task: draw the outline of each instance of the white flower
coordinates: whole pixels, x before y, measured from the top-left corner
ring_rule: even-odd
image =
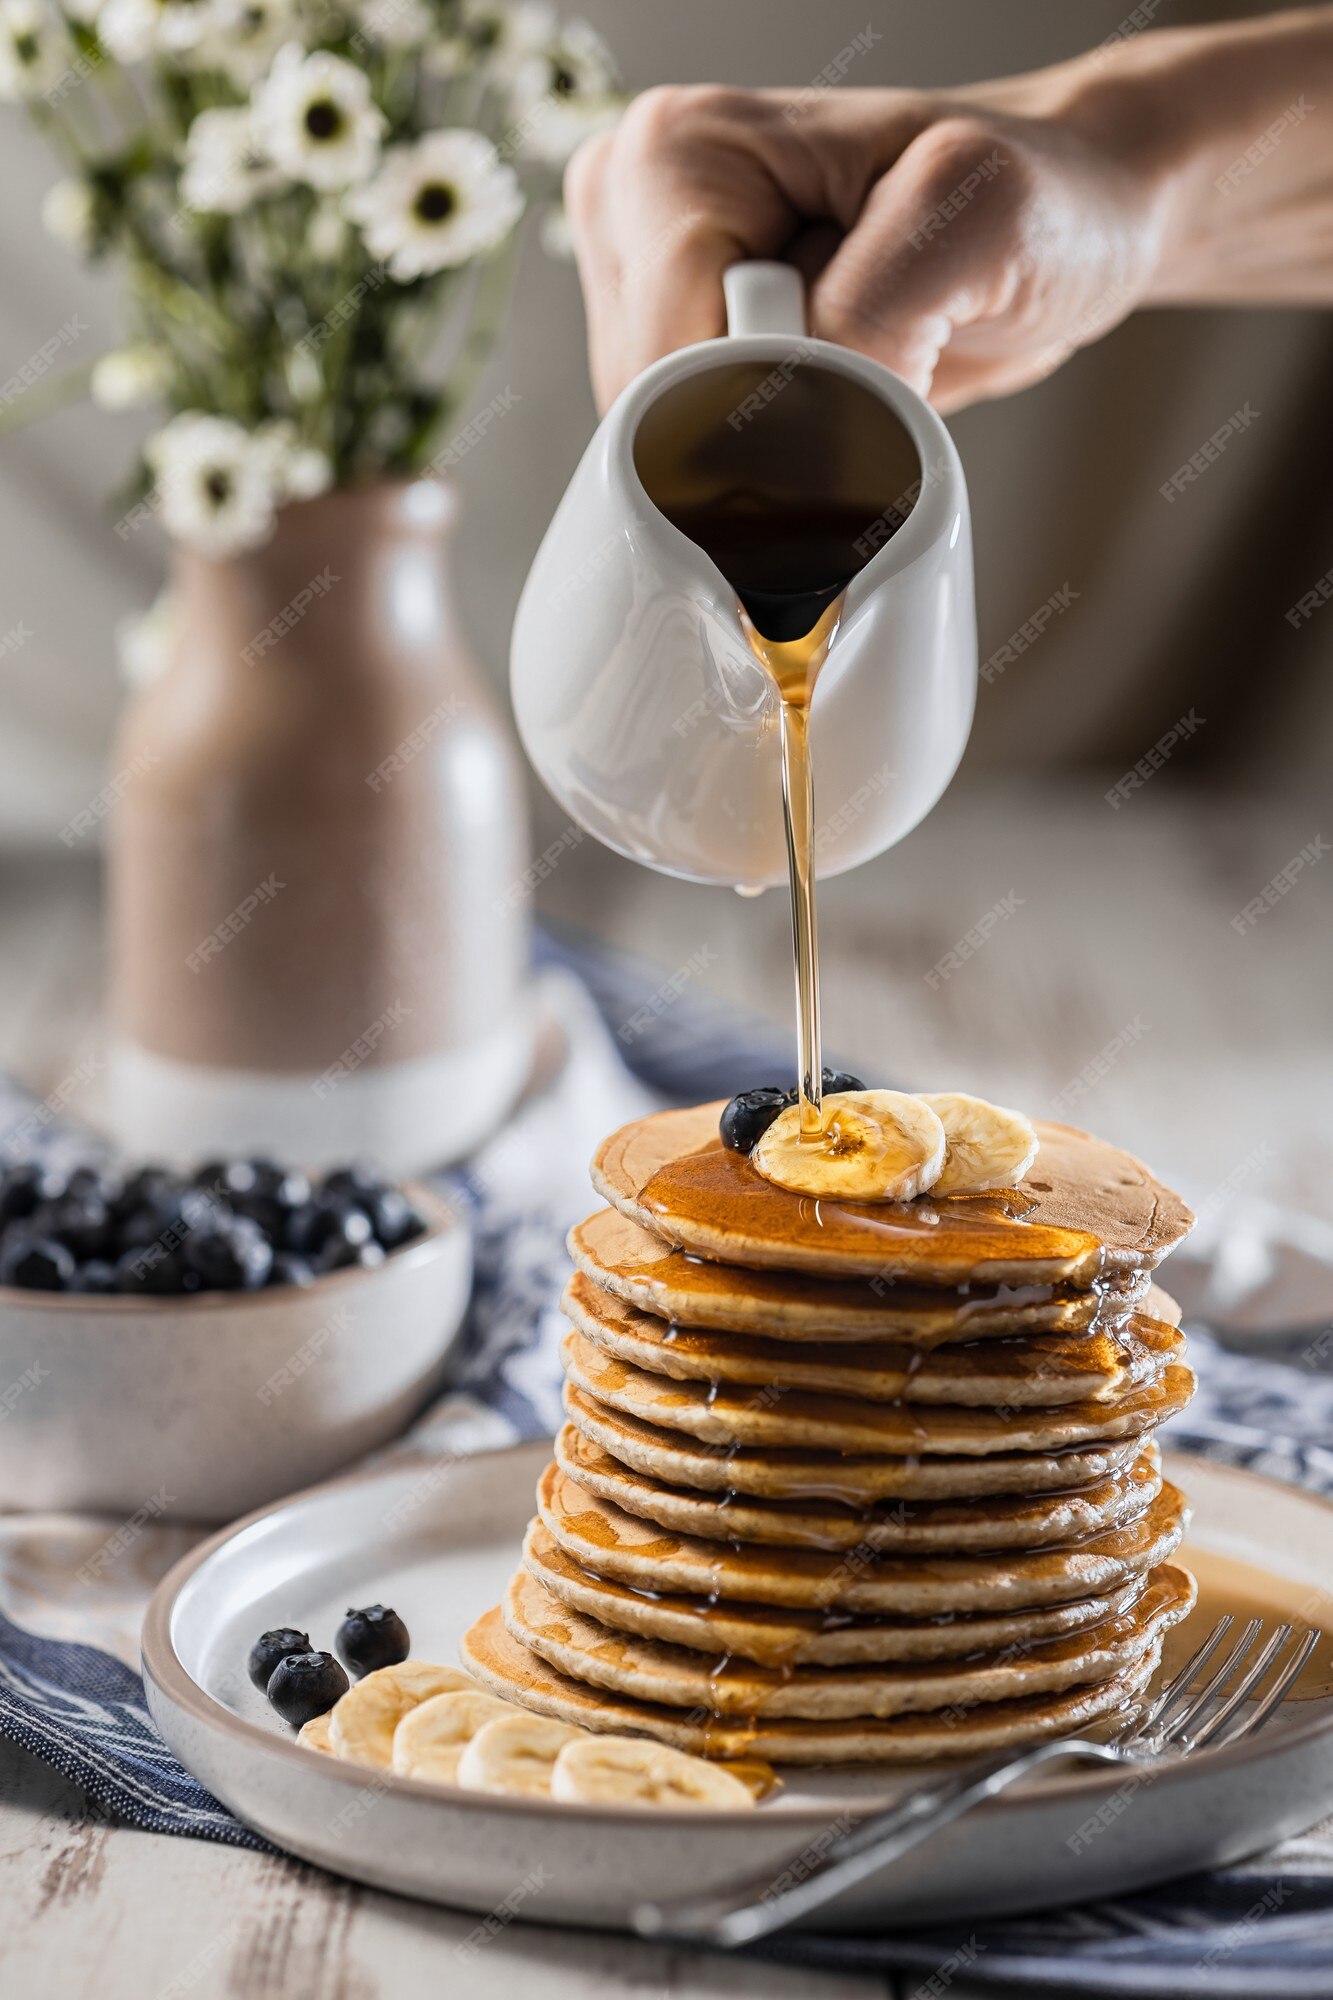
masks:
[[[208,0],[106,0],[98,16],[98,36],[108,51],[122,63],[136,63],[156,54],[178,55],[196,48],[213,26],[213,10]]]
[[[273,160],[293,178],[322,191],[336,191],[365,179],[376,164],[385,117],[372,102],[368,77],[360,70],[327,51],[308,55],[293,42],[280,50],[267,77],[254,96],[254,126],[258,138]]]
[[[617,122],[624,107],[615,95],[619,77],[608,45],[589,23],[576,19],[566,24],[549,47],[523,64],[515,76],[512,93],[515,122],[513,135],[518,149],[530,157],[559,169],[584,138]]]
[[[85,256],[92,251],[96,238],[96,207],[92,192],[86,182],[72,176],[57,181],[47,192],[41,205],[41,219],[49,235],[67,247]]]
[[[541,51],[558,33],[558,18],[554,7],[545,0],[518,0],[518,4],[507,4],[507,0],[463,0],[461,21],[466,38],[472,49],[503,73],[515,73],[524,62]]]
[[[511,232],[523,208],[523,198],[514,170],[501,163],[492,143],[479,133],[455,130],[432,133],[412,145],[391,148],[374,180],[346,199],[347,212],[361,225],[371,255],[388,265],[390,275],[401,283],[464,262],[495,247]]]
[[[82,26],[95,27],[104,0],[61,0],[63,13]]]
[[[67,69],[70,51],[64,36],[52,17],[32,0],[0,0],[0,99],[13,100],[41,96],[55,85]]]
[[[283,184],[283,177],[256,143],[252,113],[245,107],[209,109],[198,114],[188,130],[180,187],[181,202],[186,207],[202,213],[238,214],[247,210],[257,200]]]
[[[277,50],[291,37],[295,22],[294,0],[214,0],[209,9],[209,26],[196,51],[196,62],[223,72],[238,88],[247,89],[266,72]]]
[[[132,687],[143,687],[160,677],[170,663],[177,632],[176,605],[169,589],[164,588],[146,612],[123,616],[116,624],[113,636],[122,678]]]
[[[147,343],[139,343],[106,353],[94,364],[90,384],[92,401],[106,411],[122,411],[153,400],[162,395],[169,385],[171,373],[169,361],[162,350]]]
[[[333,466],[326,453],[300,442],[295,425],[284,418],[263,425],[256,433],[253,442],[278,500],[314,498],[333,484]]]
[[[193,411],[176,416],[150,440],[146,448],[166,530],[179,540],[210,555],[222,556],[260,545],[271,533],[278,496],[270,473],[269,454],[242,426],[232,420]]]
[[[356,16],[365,35],[387,48],[403,50],[419,47],[435,34],[436,20],[423,0],[358,0],[355,8]]]

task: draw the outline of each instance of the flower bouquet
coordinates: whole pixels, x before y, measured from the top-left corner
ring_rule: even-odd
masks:
[[[511,279],[518,221],[529,201],[545,204],[548,241],[559,236],[558,172],[580,138],[619,115],[611,55],[588,23],[560,20],[545,0],[86,0],[0,0],[0,95],[21,100],[67,164],[43,207],[49,230],[90,258],[120,257],[126,270],[133,339],[68,382],[111,409],[155,400],[167,414],[145,445],[135,495],[176,539],[216,556],[256,547],[269,536],[281,503],[340,485],[428,472],[446,429],[457,422],[496,335]]]

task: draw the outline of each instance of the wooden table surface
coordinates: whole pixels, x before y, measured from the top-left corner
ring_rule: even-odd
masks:
[[[822,900],[828,1044],[849,1057],[921,1087],[971,1087],[1037,1112],[1060,1108],[1207,1192],[1242,1170],[1247,1186],[1333,1218],[1333,1082],[1327,1045],[1333,952],[1333,871],[1310,865],[1260,919],[1238,930],[1231,920],[1322,830],[1315,810],[1290,801],[1193,803],[1162,778],[1113,813],[1096,785],[952,797],[897,852],[826,888]],[[0,1991],[66,2000],[270,2000],[417,2000],[426,1996],[673,1996],[819,2000],[932,1992],[929,1981],[829,1976],[514,1924],[466,1966],[452,1956],[475,1919],[385,1897],[286,1861],[105,1825],[65,1781],[9,1745],[0,1745]],[[790,979],[785,911],[776,895],[753,902],[652,877],[592,848],[575,846],[544,887],[547,911],[641,953],[713,991],[784,1018]],[[99,1045],[97,886],[91,870],[36,861],[0,873],[0,1056],[45,1092]],[[976,950],[959,946],[991,911],[1001,911]],[[969,2000],[983,1989],[953,1978],[952,2000]],[[926,976],[953,950],[958,962],[933,980]]]

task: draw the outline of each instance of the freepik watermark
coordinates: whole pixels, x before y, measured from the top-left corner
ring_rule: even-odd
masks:
[[[511,411],[523,398],[508,384],[466,423],[432,456],[424,470],[438,476],[457,465],[481,443],[500,419]]]
[[[357,317],[365,300],[388,281],[388,267],[377,265],[372,267],[346,291],[321,319],[294,346],[292,352],[313,357],[335,334]]]
[[[0,635],[0,657],[6,657],[19,651],[35,636],[24,620],[20,621],[6,632]]]
[[[1132,38],[1151,26],[1162,4],[1162,0],[1141,0],[1139,4],[1106,36],[1098,43],[1092,52],[1094,60],[1102,61],[1121,43]]]
[[[920,251],[970,204],[983,187],[993,182],[1009,161],[997,147],[965,175],[956,187],[918,224],[908,232],[907,240]]]
[[[89,323],[78,315],[73,315],[28,358],[0,387],[0,409],[6,408],[18,400],[48,373],[62,352],[89,330]]]
[[[645,525],[641,518],[633,515],[628,521],[612,530],[598,542],[585,558],[557,586],[547,593],[545,603],[555,609],[576,597],[595,580],[616,558],[630,531],[640,529]]]
[[[1001,675],[1037,642],[1049,625],[1078,599],[1079,594],[1067,581],[1050,595],[979,668],[980,678],[989,685]]]
[[[327,566],[309,580],[261,631],[256,634],[241,651],[240,657],[247,664],[252,664],[277,644],[282,637],[301,621],[313,604],[323,598],[342,579]]]
[[[0,1424],[6,1421],[12,1414],[25,1395],[49,1377],[50,1370],[35,1360],[0,1393]]]
[[[33,1142],[42,1131],[49,1127],[86,1083],[98,1075],[102,1067],[101,1057],[95,1051],[82,1058],[41,1101],[22,1114],[8,1129],[0,1146],[0,1156],[12,1161],[31,1154]]]
[[[497,907],[502,910],[514,909],[530,898],[539,884],[549,878],[565,855],[580,845],[584,838],[583,830],[572,825],[555,840],[549,844],[505,891],[498,900]]]
[[[70,848],[100,824],[136,777],[155,767],[160,760],[155,752],[146,749],[137,753],[130,763],[114,774],[89,803],[59,830],[61,842]]]
[[[1214,186],[1220,193],[1228,194],[1243,184],[1276,149],[1290,132],[1304,123],[1312,108],[1303,94],[1269,124],[1254,142],[1239,155],[1222,174],[1215,179]]]
[[[1248,430],[1261,414],[1247,400],[1158,488],[1161,495],[1170,505],[1208,469],[1216,462],[1234,439]]]
[[[111,1534],[107,1536],[96,1551],[78,1569],[75,1579],[86,1586],[100,1580],[114,1563],[140,1540],[144,1532],[176,1502],[176,1496],[170,1494],[165,1487],[160,1487]]]
[[[797,345],[781,358],[741,400],[728,414],[726,421],[733,430],[741,430],[770,406],[790,383],[802,365],[809,360],[812,349],[807,345]]]
[[[457,718],[462,708],[462,697],[456,691],[442,700],[367,776],[365,782],[371,790],[378,793],[405,771],[441,728]]]
[[[705,945],[695,952],[658,986],[618,1029],[618,1038],[627,1046],[645,1032],[672,1006],[689,984],[711,965],[716,963],[717,955],[711,946]]]
[[[1000,925],[1024,906],[1025,900],[1011,890],[994,903],[922,977],[931,991],[936,991],[982,948]]]
[[[545,1864],[539,1864],[455,1947],[454,1956],[464,1962],[474,1959],[482,1949],[504,1932],[517,1916],[527,1900],[545,1886],[551,1878]]]
[[[868,22],[815,75],[783,108],[783,118],[794,123],[805,117],[815,104],[821,101],[827,91],[837,86],[860,57],[883,39],[882,34]]]
[[[898,776],[894,767],[883,765],[851,793],[843,805],[818,825],[814,832],[814,847],[817,854],[823,851],[841,834],[845,832],[879,799],[889,790]]]
[[[286,885],[271,873],[242,899],[229,915],[187,955],[185,962],[188,968],[196,974],[249,926],[260,909],[271,903]]]
[[[335,1062],[327,1067],[311,1085],[312,1092],[319,1098],[326,1097],[347,1080],[372,1057],[386,1035],[411,1015],[411,1010],[399,999],[392,1003],[346,1048]]]
[[[1301,875],[1323,858],[1329,850],[1328,842],[1321,836],[1316,836],[1285,864],[1257,895],[1230,919],[1232,929],[1242,935],[1253,928],[1266,914],[1291,892]]]
[[[1311,586],[1284,615],[1287,622],[1297,629],[1333,598],[1333,569],[1330,569]]]
[[[1180,744],[1190,739],[1207,722],[1192,708],[1175,722],[1139,760],[1103,794],[1107,803],[1113,810],[1118,810],[1133,793],[1143,787],[1166,763]]]
[[[1111,1070],[1125,1051],[1139,1042],[1150,1030],[1150,1025],[1138,1014],[1114,1036],[1050,1100],[1051,1109],[1057,1112],[1068,1109],[1092,1090]]]
[[[973,1934],[964,1944],[954,1949],[928,1977],[917,1985],[908,1996],[906,2000],[937,2000],[948,1991],[958,1977],[974,1964],[985,1948]]]

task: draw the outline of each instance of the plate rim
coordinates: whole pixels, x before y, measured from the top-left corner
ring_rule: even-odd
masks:
[[[310,1750],[230,1711],[195,1681],[176,1652],[171,1636],[171,1613],[184,1587],[218,1550],[265,1519],[283,1510],[413,1465],[410,1453],[403,1463],[341,1474],[280,1498],[220,1528],[181,1557],[160,1580],[146,1608],[141,1634],[141,1678],[203,1727],[310,1772]],[[571,1821],[698,1828],[700,1814],[690,1809],[609,1807],[479,1792],[377,1770],[375,1783],[408,1805],[436,1800],[452,1807]],[[1090,1771],[1051,1775],[1011,1787],[1003,1797],[982,1802],[979,1811],[998,1812],[1017,1801],[1083,1794],[1095,1799],[1113,1774],[1113,1766],[1094,1766]],[[1179,1447],[1168,1447],[1172,1454],[1248,1484],[1311,1503],[1333,1514],[1333,1498],[1296,1484]],[[1241,1769],[1265,1753],[1268,1740],[1261,1733],[1201,1754],[1212,1770]],[[1319,1703],[1308,1721],[1290,1726],[1281,1739],[1290,1748],[1333,1730],[1333,1704]],[[462,1455],[460,1463],[495,1460],[549,1446],[551,1439],[528,1438]],[[795,1830],[827,1823],[832,1802],[785,1807],[780,1819]],[[328,1778],[359,1788],[366,1784],[366,1767],[326,1756],[320,1767]],[[709,1827],[742,1829],[753,1824],[753,1808],[710,1812]],[[882,1809],[882,1801],[867,1800],[863,1807],[853,1800],[841,1808],[855,1821]],[[1169,1778],[1198,1765],[1190,1758],[1164,1773]],[[433,1463],[437,1452],[419,1454]]]

